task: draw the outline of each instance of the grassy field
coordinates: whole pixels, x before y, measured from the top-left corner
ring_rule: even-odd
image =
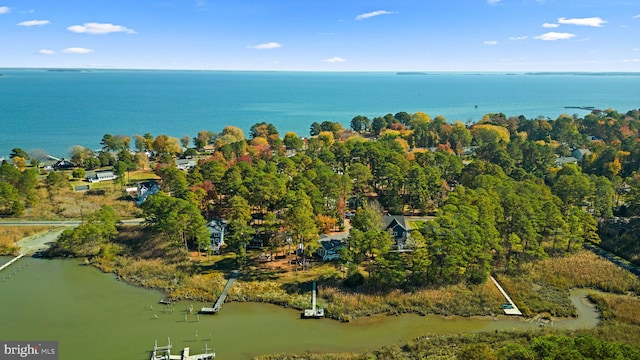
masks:
[[[20,218],[27,219],[81,219],[83,215],[97,210],[103,205],[108,205],[114,208],[121,218],[128,218],[140,216],[140,210],[136,207],[134,202],[129,199],[121,188],[110,182],[103,183],[109,185],[102,188],[98,188],[85,192],[76,192],[70,189],[63,189],[51,194],[45,186],[38,187],[37,192],[38,203],[35,207],[26,209],[25,214]]]

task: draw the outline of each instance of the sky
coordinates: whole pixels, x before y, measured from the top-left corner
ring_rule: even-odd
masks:
[[[56,0],[0,0],[0,67],[55,68],[158,69],[313,71],[535,71],[640,72],[640,0]]]

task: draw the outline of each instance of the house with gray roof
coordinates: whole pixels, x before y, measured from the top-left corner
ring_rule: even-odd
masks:
[[[224,238],[227,224],[225,220],[219,219],[213,219],[207,223],[207,227],[210,232],[210,248],[214,254],[218,254],[222,245],[224,245]]]
[[[393,237],[394,243],[393,247],[403,251],[406,247],[406,243],[409,233],[409,227],[407,226],[406,219],[404,215],[385,215],[383,218],[385,225],[384,230],[389,231]]]

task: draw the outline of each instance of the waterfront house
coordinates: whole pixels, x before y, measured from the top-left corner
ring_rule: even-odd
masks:
[[[158,184],[154,181],[146,181],[138,183],[137,188],[137,194],[135,197],[136,204],[139,205],[143,203],[148,197],[160,191]]]
[[[224,238],[227,224],[224,220],[218,219],[213,219],[206,224],[210,232],[210,246],[213,253],[219,253],[221,246],[224,245]]]
[[[72,162],[63,158],[59,160],[53,165],[54,170],[66,170],[74,168],[75,166]]]
[[[405,215],[385,215],[383,218],[385,225],[384,230],[389,231],[393,237],[394,243],[393,247],[399,250],[405,249],[408,236],[408,227],[406,223]]]
[[[344,248],[344,244],[341,240],[333,239],[321,239],[320,241],[321,247],[316,251],[317,255],[321,257],[324,262],[339,259],[340,257],[340,251]]]

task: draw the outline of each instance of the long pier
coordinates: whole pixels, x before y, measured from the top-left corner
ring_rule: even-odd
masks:
[[[522,316],[522,313],[515,304],[509,296],[493,276],[489,276],[495,285],[505,298],[507,302],[511,305],[511,308],[503,308],[503,312],[504,311],[506,315],[513,315]]]
[[[20,259],[24,256],[24,254],[20,254],[5,264],[0,267],[0,271],[1,271],[8,267]]]
[[[220,296],[213,306],[213,307],[209,308],[203,307],[201,308],[200,313],[209,314],[215,314],[219,312],[226,298],[231,287],[236,280],[239,273],[239,270],[234,270],[231,275],[228,281],[220,295]]]

